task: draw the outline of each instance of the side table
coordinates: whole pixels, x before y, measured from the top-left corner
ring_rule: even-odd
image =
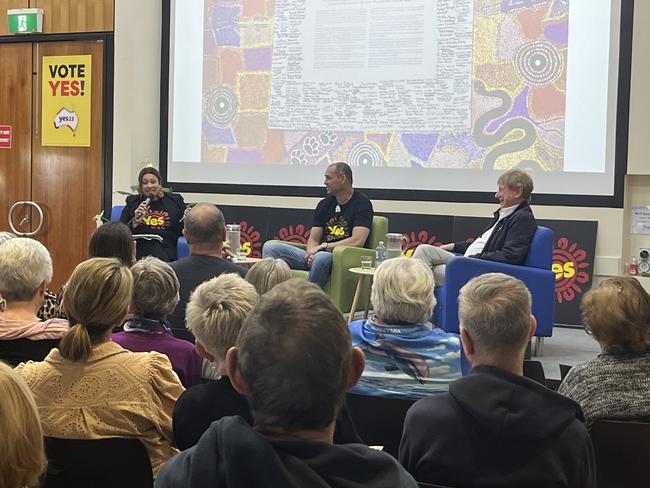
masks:
[[[375,271],[375,267],[368,268],[354,267],[347,270],[350,272],[358,276],[358,281],[348,318],[348,324],[353,321],[356,310],[364,283],[367,277],[369,277],[371,281]],[[364,318],[367,320],[370,301],[370,292],[366,304]]]

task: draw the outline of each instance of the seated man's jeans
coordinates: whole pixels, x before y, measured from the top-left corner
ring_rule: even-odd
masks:
[[[272,243],[266,242],[263,247],[262,256],[282,259],[288,264],[291,269],[309,271],[308,277],[308,281],[312,282],[323,288],[327,282],[330,276],[332,265],[332,253],[327,251],[319,251],[313,257],[311,268],[308,264],[305,258],[305,250],[285,243]]]

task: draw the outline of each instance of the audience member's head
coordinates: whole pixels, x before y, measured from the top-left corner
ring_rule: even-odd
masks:
[[[136,315],[145,318],[163,320],[174,310],[179,299],[179,281],[170,265],[155,257],[149,256],[133,264],[131,268],[134,282],[133,287],[133,310]]]
[[[13,238],[0,245],[0,294],[6,301],[8,305],[14,302],[30,302],[30,308],[39,308],[42,303],[45,290],[52,278],[53,271],[51,258],[47,249],[38,241],[25,238]]]
[[[241,393],[245,393],[250,404],[256,427],[261,432],[274,433],[308,431],[321,432],[331,429],[344,399],[344,393],[356,383],[364,368],[364,359],[361,350],[351,347],[351,337],[346,321],[339,310],[318,286],[300,279],[291,279],[278,285],[263,296],[245,322],[235,347],[227,352],[226,367],[234,387]]]
[[[223,375],[223,365],[227,350],[234,346],[238,335],[246,318],[250,313],[260,297],[252,285],[236,274],[230,273],[221,275],[199,285],[192,294],[188,303],[186,311],[186,325],[196,338],[197,352],[214,364]]]
[[[208,203],[198,203],[190,209],[185,218],[185,223],[183,232],[192,250],[201,249],[211,249],[209,250],[221,249],[225,236],[225,220],[223,214],[215,205]]]
[[[518,169],[514,169],[502,174],[498,179],[497,183],[503,185],[507,188],[515,192],[521,189],[521,199],[530,203],[532,194],[534,187],[532,177],[527,173]]]
[[[121,324],[131,305],[133,289],[133,278],[129,268],[115,258],[92,258],[79,264],[72,273],[63,296],[63,307],[71,324],[75,324],[60,342],[59,349],[62,356],[71,361],[82,361],[88,358],[94,345],[107,339],[114,327]]]
[[[461,288],[459,295],[459,313],[461,337],[466,355],[472,365],[485,364],[499,367],[510,370],[521,371],[525,349],[535,330],[536,322],[531,313],[531,295],[523,282],[513,277],[500,273],[487,273],[474,278]]]
[[[285,281],[289,280],[291,276],[290,268],[284,260],[267,257],[254,264],[249,270],[246,275],[246,280],[254,286],[261,296],[278,284]]]
[[[36,405],[32,393],[23,379],[8,366],[0,361],[0,486],[8,488],[19,488],[39,486],[39,479],[47,465],[44,448],[43,432]]]
[[[375,271],[371,294],[371,299],[377,317],[387,324],[422,324],[430,320],[436,301],[434,295],[434,284],[432,271],[422,260],[402,257],[387,260]]]
[[[650,297],[637,280],[631,277],[617,277],[605,280],[596,288],[591,290],[584,295],[581,304],[582,320],[586,330],[599,342],[604,352],[621,353],[640,353],[650,351]]]
[[[10,232],[6,231],[1,231],[0,234],[0,245],[9,240],[12,239],[16,238],[16,235]]]
[[[111,221],[105,223],[95,230],[92,235],[89,244],[89,258],[98,257],[117,258],[128,266],[132,266],[135,261],[135,245],[131,231],[124,223],[117,221]]]

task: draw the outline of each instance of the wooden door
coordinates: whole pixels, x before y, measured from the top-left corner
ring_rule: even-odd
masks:
[[[10,43],[0,45],[0,126],[10,126],[11,148],[5,148],[7,135],[0,135],[0,172],[0,230],[9,231],[8,214],[9,208],[17,201],[31,200],[31,157],[32,99],[32,43]],[[13,221],[19,224],[27,210],[20,208]],[[25,221],[17,230],[24,232],[30,231],[30,223]]]
[[[72,42],[52,42],[36,44],[34,51],[34,66],[38,73],[34,78],[34,92],[40,101],[42,56],[91,54],[92,58],[91,107],[91,147],[64,147],[42,146],[40,134],[40,105],[36,102],[34,111],[37,122],[34,128],[32,140],[32,173],[31,186],[32,200],[42,207],[45,215],[45,224],[42,231],[35,237],[50,250],[54,265],[54,276],[51,288],[56,289],[67,280],[76,265],[87,258],[87,247],[90,236],[96,225],[92,218],[100,212],[102,197],[102,161],[103,65],[104,47],[102,41],[76,41]]]

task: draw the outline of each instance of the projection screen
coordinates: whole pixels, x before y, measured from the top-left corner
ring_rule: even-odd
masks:
[[[323,172],[327,164],[346,160],[353,168],[356,187],[377,198],[416,200],[490,201],[498,174],[513,167],[532,171],[537,203],[622,206],[622,175],[625,171],[632,13],[618,0],[246,0],[167,0],[163,23],[163,71],[161,121],[161,169],[174,190],[285,195],[321,195]]]

